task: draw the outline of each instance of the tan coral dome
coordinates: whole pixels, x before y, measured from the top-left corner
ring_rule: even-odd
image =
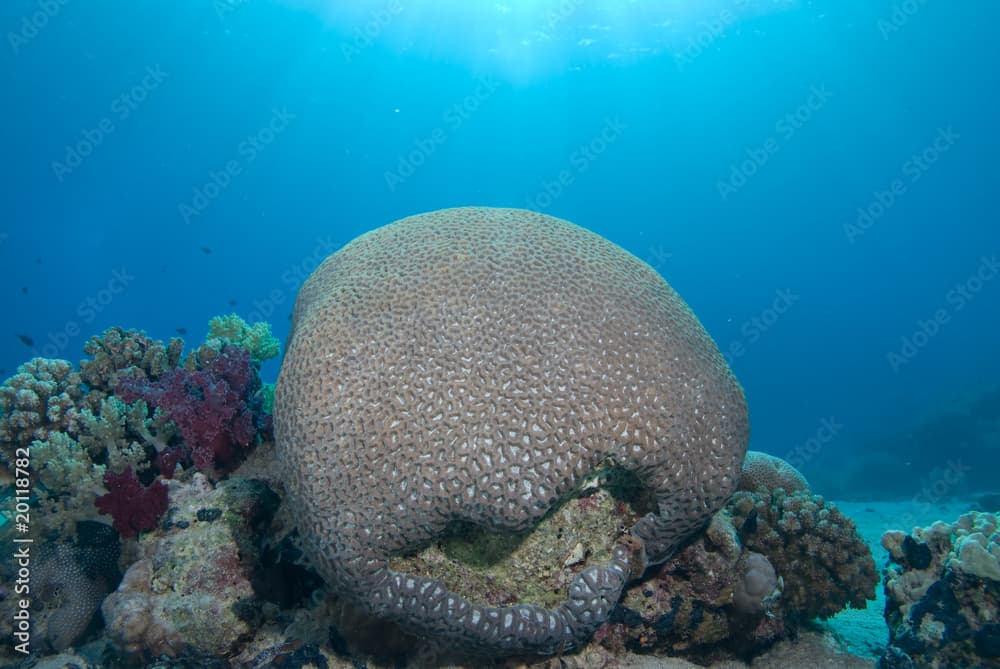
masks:
[[[606,619],[628,577],[666,559],[679,543],[706,523],[736,486],[748,441],[748,417],[743,393],[715,345],[683,301],[652,268],[604,238],[560,219],[516,209],[458,208],[410,217],[367,233],[327,258],[301,288],[275,398],[276,436],[291,502],[298,512],[307,549],[324,578],[369,611],[472,652],[491,655],[556,652],[582,643]],[[449,593],[434,580],[390,572],[386,557],[436,537],[454,518],[513,529],[530,527],[563,495],[608,460],[636,474],[655,496],[660,512],[641,518],[608,567],[591,567],[579,574],[563,607],[550,610],[524,605],[493,609]]]

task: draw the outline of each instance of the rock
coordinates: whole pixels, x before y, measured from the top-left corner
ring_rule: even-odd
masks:
[[[253,632],[261,610],[250,581],[257,563],[254,534],[274,511],[274,493],[258,482],[230,478],[215,487],[200,472],[188,483],[169,481],[171,506],[163,526],[142,538],[139,549],[139,560],[130,567],[117,591],[107,598],[102,607],[109,635],[124,652],[175,656],[186,654],[223,656],[234,652]]]

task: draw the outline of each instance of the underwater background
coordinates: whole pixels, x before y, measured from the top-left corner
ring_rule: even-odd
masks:
[[[750,400],[753,448],[786,457],[792,454],[819,491],[846,496],[911,495],[949,459],[968,453],[970,484],[988,487],[980,466],[999,449],[996,338],[1000,301],[997,263],[998,102],[992,84],[998,61],[997,3],[922,1],[677,1],[336,2],[104,2],[8,0],[1,6],[5,183],[3,197],[0,377],[35,355],[79,360],[85,340],[114,324],[198,341],[210,316],[230,312],[270,323],[279,339],[286,338],[295,291],[319,260],[363,231],[424,210],[471,204],[530,208],[571,220],[618,243],[656,268],[687,301],[728,357]],[[849,467],[858,454],[878,462],[876,475]],[[278,360],[263,368],[265,381],[276,379]]]
[[[101,2],[9,0],[3,3],[3,197],[0,377],[35,355],[79,360],[85,339],[113,324],[144,329],[155,338],[184,335],[197,342],[210,316],[234,311],[249,321],[267,320],[284,340],[296,290],[320,259],[364,231],[422,211],[469,204],[531,208],[570,220],[618,243],[655,267],[687,301],[726,354],[750,399],[754,448],[776,454],[809,453],[799,464],[821,491],[858,496],[880,483],[905,496],[963,448],[977,465],[999,448],[996,335],[999,317],[997,186],[997,3],[921,0],[585,2],[581,0],[488,2],[330,1]],[[876,477],[854,484],[833,472],[859,453],[883,457]],[[279,362],[268,362],[262,376],[273,382]]]
[[[996,90],[1000,4],[985,0],[490,0],[205,0],[201,1],[5,0],[0,6],[3,186],[0,190],[0,545],[0,666],[24,669],[46,654],[80,652],[41,666],[271,667],[446,666],[436,642],[372,628],[326,574],[304,559],[298,516],[277,470],[272,418],[273,394],[297,290],[323,259],[363,233],[406,216],[460,206],[516,207],[565,218],[614,242],[655,268],[680,295],[713,337],[746,392],[752,434],[737,493],[669,559],[623,589],[606,622],[568,658],[539,659],[538,667],[644,666],[807,667],[835,655],[843,668],[1000,667],[1000,354],[999,96]],[[435,578],[474,602],[554,604],[585,569],[602,564],[648,501],[621,493],[631,485],[610,479],[576,490],[526,536],[460,526],[391,564],[393,570]],[[32,600],[17,599],[18,537],[32,536]],[[20,479],[17,450],[31,446],[30,477]],[[470,666],[501,666],[502,653]]]

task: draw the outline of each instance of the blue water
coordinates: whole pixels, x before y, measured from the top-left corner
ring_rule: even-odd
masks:
[[[212,315],[235,311],[249,320],[267,319],[284,340],[296,289],[319,259],[366,230],[421,211],[471,204],[536,208],[594,230],[651,263],[685,298],[728,356],[750,399],[754,448],[784,456],[816,438],[822,447],[800,464],[815,478],[876,444],[975,399],[997,382],[1000,299],[997,186],[1000,176],[997,83],[999,3],[989,1],[615,2],[244,1],[187,3],[7,0],[0,6],[4,173],[1,210],[0,369],[4,378],[33,354],[79,361],[85,339],[112,325],[141,328],[162,339],[184,328],[188,344],[198,344]],[[900,473],[917,483],[956,452],[947,433],[911,445],[923,454],[918,467],[899,461]],[[270,361],[263,376],[275,379],[279,362]],[[969,420],[990,427],[990,413]]]

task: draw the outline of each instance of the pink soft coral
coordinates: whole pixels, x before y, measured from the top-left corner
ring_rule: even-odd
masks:
[[[113,526],[123,537],[130,537],[138,532],[155,528],[159,519],[167,509],[168,499],[168,488],[158,479],[145,488],[130,467],[119,474],[109,471],[104,475],[104,483],[110,492],[97,498],[94,503],[100,513],[112,516]]]
[[[174,369],[164,374],[159,380],[152,383],[139,377],[127,377],[120,380],[116,388],[116,395],[126,403],[142,399],[161,411],[161,418],[175,423],[196,468],[209,472],[228,468],[237,461],[241,451],[253,443],[258,433],[258,421],[250,405],[259,380],[249,351],[229,344],[205,367],[196,371]]]

